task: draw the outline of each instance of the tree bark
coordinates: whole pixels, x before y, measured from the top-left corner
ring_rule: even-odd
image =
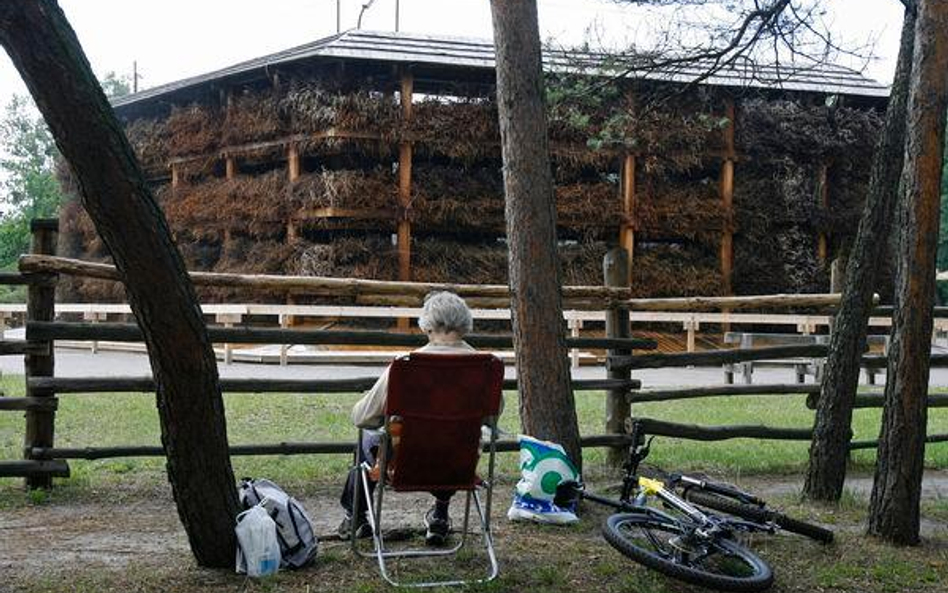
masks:
[[[84,205],[113,258],[125,284],[130,305],[143,331],[157,388],[157,400],[168,474],[180,517],[199,565],[232,568],[235,548],[233,521],[239,507],[228,451],[225,420],[216,364],[194,290],[163,215],[146,185],[138,163],[107,100],[97,82],[74,33],[59,6],[52,0],[24,0],[0,3],[0,40],[32,93],[62,153],[75,172]]]
[[[852,438],[851,421],[860,370],[859,360],[864,348],[870,314],[877,267],[876,263],[884,258],[903,165],[904,140],[909,83],[912,65],[915,17],[912,11],[906,10],[903,24],[898,62],[891,92],[882,136],[874,154],[867,198],[855,240],[849,252],[845,284],[838,313],[835,317],[814,425],[814,434],[803,494],[812,500],[838,501],[843,491],[848,455],[848,444]]]
[[[900,227],[895,303],[881,434],[869,514],[869,533],[898,544],[911,545],[919,542],[919,507],[927,423],[927,396],[935,283],[935,264],[939,226],[940,194],[948,97],[948,3],[943,0],[920,0],[917,4],[914,53],[909,97],[905,157],[896,222]]]
[[[491,5],[496,53],[497,93],[506,201],[506,225],[509,248],[509,272],[514,343],[519,381],[521,424],[527,434],[561,443],[577,466],[582,466],[578,426],[568,364],[560,287],[560,271],[556,253],[555,208],[541,65],[541,49],[535,0],[492,0]]]

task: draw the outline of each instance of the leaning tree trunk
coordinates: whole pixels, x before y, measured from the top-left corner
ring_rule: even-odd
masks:
[[[502,146],[513,333],[519,382],[521,423],[526,433],[562,444],[572,460],[581,465],[578,424],[570,380],[563,319],[559,263],[557,257],[553,184],[550,166],[536,2],[532,0],[491,0],[496,53],[497,97]]]
[[[939,226],[940,192],[948,95],[948,3],[944,0],[920,0],[917,5],[914,54],[910,87],[904,169],[897,218],[900,229],[896,283],[897,288],[881,435],[869,514],[869,532],[898,544],[917,544],[919,539],[919,507],[927,423],[927,396],[930,365],[932,319],[935,285],[935,264]]]
[[[0,3],[0,39],[29,88],[53,134],[59,149],[71,166],[80,187],[83,203],[109,250],[124,281],[130,305],[142,328],[157,386],[157,399],[168,473],[180,517],[199,565],[232,568],[235,546],[233,523],[238,504],[227,444],[225,418],[216,364],[196,296],[162,213],[147,186],[138,163],[107,100],[97,82],[74,33],[59,6],[52,0],[22,0]]]
[[[857,234],[850,251],[840,309],[835,317],[816,415],[808,469],[803,494],[813,500],[836,501],[841,497],[845,478],[849,444],[852,436],[851,421],[860,370],[859,362],[865,343],[878,262],[885,259],[891,220],[899,189],[899,181],[903,163],[906,111],[913,50],[915,15],[913,10],[905,10],[899,55],[881,140],[874,153],[869,188]]]

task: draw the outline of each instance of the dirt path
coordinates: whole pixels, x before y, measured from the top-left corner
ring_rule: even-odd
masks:
[[[93,501],[49,503],[3,510],[0,514],[0,575],[28,578],[49,573],[50,567],[76,566],[120,570],[143,560],[149,564],[191,562],[188,544],[169,493],[160,487],[154,491],[133,491],[105,494]],[[334,485],[324,485],[299,498],[314,520],[318,534],[331,547],[335,542],[335,530],[343,515],[337,503],[338,492]],[[768,498],[791,499],[801,491],[801,481],[795,478],[747,477],[738,481],[740,485]],[[393,505],[394,529],[417,528],[428,500],[427,495],[400,495],[389,499]],[[926,472],[922,497],[927,500],[948,500],[948,470]],[[493,514],[498,528],[502,529],[506,521],[504,514],[510,500],[511,484],[498,488]],[[858,475],[847,480],[847,488],[861,498],[869,498],[872,476]],[[923,535],[948,539],[948,525],[927,520],[923,525]],[[460,501],[454,501],[454,514],[460,516]]]

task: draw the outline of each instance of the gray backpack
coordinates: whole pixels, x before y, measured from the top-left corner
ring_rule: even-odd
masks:
[[[269,480],[243,478],[239,490],[240,504],[246,509],[261,503],[273,519],[277,527],[277,538],[279,542],[282,556],[281,567],[290,568],[300,568],[310,563],[316,556],[318,544],[312,522],[300,503],[277,485]]]

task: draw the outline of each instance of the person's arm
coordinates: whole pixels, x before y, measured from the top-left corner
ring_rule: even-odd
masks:
[[[378,429],[384,424],[384,417],[387,394],[387,388],[389,371],[387,367],[374,385],[354,406],[351,413],[351,420],[356,427],[367,429]]]

